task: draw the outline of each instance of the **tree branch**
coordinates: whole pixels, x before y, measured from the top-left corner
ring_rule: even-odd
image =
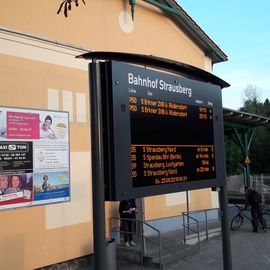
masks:
[[[57,14],[60,14],[63,9],[64,16],[67,17],[68,17],[68,11],[71,11],[72,7],[72,3],[73,5],[74,3],[77,8],[79,6],[79,2],[80,0],[62,0],[62,3],[61,3],[57,12]],[[86,5],[85,0],[81,0],[82,1],[84,5]]]

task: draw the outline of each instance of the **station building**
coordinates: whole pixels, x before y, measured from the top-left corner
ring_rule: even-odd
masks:
[[[0,212],[1,223],[0,228],[0,264],[2,269],[33,269],[50,265],[93,253],[92,183],[95,179],[91,178],[91,158],[88,65],[87,61],[74,58],[81,54],[93,51],[123,52],[150,55],[175,60],[212,73],[213,65],[227,60],[227,56],[215,43],[174,0],[138,0],[133,8],[127,0],[86,0],[86,6],[79,0],[79,8],[72,4],[72,9],[65,18],[64,13],[56,14],[62,1],[42,1],[26,0],[24,1],[5,1],[1,2],[0,31],[0,68],[1,106],[42,110],[68,111],[70,119],[69,129],[70,145],[70,186],[71,198],[69,202],[6,210]],[[186,211],[186,192],[176,193],[143,198],[140,205],[145,220],[154,223],[164,218],[179,216],[182,211]],[[196,210],[218,207],[217,193],[208,189],[189,191],[189,210]],[[109,235],[109,218],[118,216],[118,202],[106,202],[106,221],[107,235]]]

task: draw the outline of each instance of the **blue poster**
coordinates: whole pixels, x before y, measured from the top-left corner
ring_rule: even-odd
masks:
[[[69,174],[66,170],[62,172],[55,172],[41,173],[37,173],[33,175],[34,191],[34,203],[35,205],[35,201],[45,200],[49,200],[59,198],[65,198],[69,197],[70,193],[69,178]]]

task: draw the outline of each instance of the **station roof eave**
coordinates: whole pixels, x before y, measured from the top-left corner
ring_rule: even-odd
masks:
[[[205,52],[205,55],[212,59],[213,64],[226,61],[228,60],[228,57],[221,49],[202,29],[187,13],[175,0],[143,0],[148,3],[156,6],[162,10],[166,15],[178,25],[179,25],[184,32]]]
[[[229,131],[234,128],[253,129],[254,129],[259,126],[268,125],[270,124],[270,118],[265,117],[254,114],[241,111],[234,110],[226,108],[223,108],[224,131],[225,133]]]

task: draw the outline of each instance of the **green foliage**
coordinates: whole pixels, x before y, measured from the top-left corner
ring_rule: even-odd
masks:
[[[257,128],[252,144],[250,150],[250,155],[252,158],[252,163],[250,164],[251,172],[255,174],[265,173],[269,173],[270,171],[270,131],[269,127],[265,126],[262,126]]]
[[[225,136],[225,149],[226,165],[226,169],[227,175],[236,175],[241,173],[242,171],[240,164],[241,164],[243,159],[243,155],[240,148],[235,144],[233,140],[228,137],[230,136]]]

